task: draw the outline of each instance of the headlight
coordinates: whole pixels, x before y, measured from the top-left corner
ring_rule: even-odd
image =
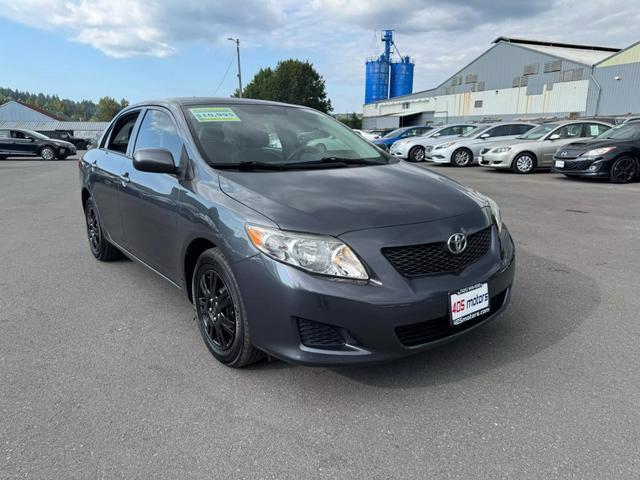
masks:
[[[615,149],[616,147],[614,146],[610,146],[612,147],[604,147],[591,150],[586,152],[587,153],[582,154],[582,156],[599,156],[607,153]]]
[[[364,280],[369,278],[365,268],[351,249],[341,241],[333,237],[296,233],[263,227],[247,225],[246,229],[250,240],[256,248],[275,260],[318,274],[344,278]]]
[[[503,222],[500,209],[497,203],[491,198],[474,190],[471,194],[472,196],[481,207],[490,208],[491,214],[500,233],[503,228]]]
[[[457,142],[453,141],[452,142],[448,142],[443,144],[440,144],[434,147],[434,149],[444,149],[449,147],[455,144]]]
[[[510,151],[513,148],[511,147],[500,147],[492,150],[492,153],[502,153]]]

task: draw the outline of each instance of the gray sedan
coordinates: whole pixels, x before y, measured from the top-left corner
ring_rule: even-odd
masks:
[[[552,122],[541,125],[514,140],[507,140],[495,143],[491,146],[481,150],[479,161],[480,165],[498,169],[513,169],[516,173],[527,174],[537,168],[549,168],[552,164],[553,156],[557,149],[562,146],[582,138],[593,138],[610,129],[612,125],[604,122],[592,120],[582,120],[580,121],[570,121]]]

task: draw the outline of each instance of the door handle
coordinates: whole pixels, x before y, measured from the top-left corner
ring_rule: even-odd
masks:
[[[130,181],[129,173],[127,171],[120,176],[121,181],[123,186],[127,186],[127,185]]]

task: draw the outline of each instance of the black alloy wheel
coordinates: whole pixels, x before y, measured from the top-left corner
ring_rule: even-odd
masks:
[[[252,346],[249,325],[240,294],[240,289],[230,265],[221,251],[217,248],[213,248],[204,252],[197,261],[192,281],[192,296],[199,330],[207,347],[214,357],[222,363],[230,367],[240,368],[264,358],[264,353]]]
[[[610,174],[610,183],[623,184],[628,183],[638,175],[638,165],[635,159],[624,155],[616,160],[611,167]]]
[[[101,261],[108,261],[113,260],[119,257],[120,253],[104,236],[99,220],[96,208],[93,201],[90,197],[84,206],[87,233],[90,249],[95,258]]]

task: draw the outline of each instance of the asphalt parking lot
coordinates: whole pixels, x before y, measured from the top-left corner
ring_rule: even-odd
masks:
[[[381,366],[341,369],[294,367],[277,361],[235,371],[216,363],[201,340],[188,302],[179,291],[138,264],[126,260],[106,264],[94,261],[86,242],[75,161],[52,162],[0,160],[0,478],[277,478],[445,478],[592,479],[640,477],[639,299],[640,283],[640,183],[620,186],[571,180],[548,173],[520,176],[481,169],[433,168],[496,198],[518,247],[518,269],[512,304],[503,316],[457,341],[417,356]]]

